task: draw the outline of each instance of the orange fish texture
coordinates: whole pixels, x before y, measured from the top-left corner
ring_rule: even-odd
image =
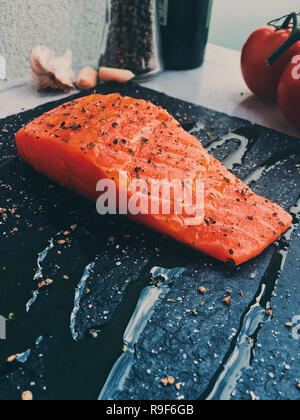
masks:
[[[85,197],[96,202],[100,194],[95,190],[99,180],[104,179],[116,180],[119,171],[125,172],[131,181],[137,178],[149,183],[149,179],[164,180],[194,180],[200,178],[204,181],[205,215],[203,223],[195,226],[185,224],[185,215],[174,214],[141,214],[131,217],[141,223],[219,260],[237,265],[257,256],[291,226],[292,217],[277,204],[257,195],[222,164],[208,153],[194,136],[186,132],[174,118],[164,109],[143,100],[113,94],[109,95],[93,95],[72,101],[44,114],[21,129],[15,136],[19,155],[38,172]]]

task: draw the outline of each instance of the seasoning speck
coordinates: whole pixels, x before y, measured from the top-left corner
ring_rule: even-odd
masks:
[[[200,293],[204,295],[207,293],[207,289],[204,287],[200,287],[199,290]]]
[[[22,396],[22,400],[25,401],[32,401],[33,399],[33,395],[30,391],[26,391],[24,392],[23,392]]]
[[[7,358],[7,363],[13,363],[11,362],[15,361],[17,356],[15,355],[13,355]]]
[[[230,305],[231,303],[231,297],[228,297],[224,299],[223,303],[226,305]]]

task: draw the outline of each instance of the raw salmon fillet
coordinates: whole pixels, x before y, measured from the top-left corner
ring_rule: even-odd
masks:
[[[168,180],[177,179],[181,180],[201,178],[205,181],[205,221],[198,226],[186,226],[184,215],[171,214],[167,215],[140,215],[133,217],[138,221],[198,250],[222,261],[238,265],[258,255],[288,229],[292,221],[292,217],[276,204],[257,195],[207,152],[196,138],[185,131],[167,111],[148,102],[118,95],[93,95],[67,103],[39,117],[23,128],[15,136],[19,155],[37,171],[91,200],[97,201],[99,194],[95,189],[99,180],[105,178],[115,179],[119,170],[125,171],[130,179],[139,178],[149,183],[149,179]]]

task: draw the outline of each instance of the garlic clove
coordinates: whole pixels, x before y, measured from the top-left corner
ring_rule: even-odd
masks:
[[[76,84],[79,89],[84,90],[88,90],[93,88],[97,86],[98,82],[98,72],[91,67],[84,67],[80,72],[77,78],[77,80]]]
[[[99,79],[105,82],[110,82],[114,81],[122,83],[125,83],[131,80],[135,77],[134,73],[128,70],[112,68],[105,67],[101,67],[99,70]]]

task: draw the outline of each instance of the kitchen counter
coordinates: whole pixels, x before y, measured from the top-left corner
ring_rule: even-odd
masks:
[[[240,52],[211,44],[208,45],[205,64],[199,69],[179,72],[171,71],[166,71],[158,77],[142,85],[178,98],[192,102],[232,116],[237,116],[262,125],[300,138],[300,131],[293,128],[282,116],[276,104],[262,101],[255,97],[250,93],[243,80],[240,69]],[[70,95],[55,93],[38,93],[33,81],[16,86],[9,86],[0,92],[0,118],[32,108],[44,103],[60,99]]]

